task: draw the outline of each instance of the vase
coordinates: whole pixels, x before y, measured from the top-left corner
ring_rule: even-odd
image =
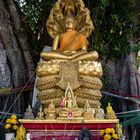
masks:
[[[15,137],[15,133],[6,133],[5,136],[5,140],[14,140]]]

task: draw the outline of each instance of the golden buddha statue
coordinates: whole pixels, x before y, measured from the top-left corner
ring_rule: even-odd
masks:
[[[67,16],[65,20],[65,22],[66,32],[60,35],[57,35],[54,40],[53,46],[53,50],[57,50],[58,48],[59,40],[60,42],[60,46],[59,50],[62,52],[67,51],[76,51],[80,50],[80,49],[85,51],[87,50],[88,42],[85,36],[76,31],[75,32],[74,19],[72,16]]]
[[[82,111],[78,108],[76,100],[76,97],[74,97],[73,92],[68,82],[67,87],[65,93],[65,97],[66,98],[62,99],[64,103],[63,107],[60,108],[60,110],[59,117],[62,118],[70,118],[70,117],[72,118],[81,117],[82,113]]]
[[[54,106],[52,99],[51,102],[48,107],[49,108],[44,108],[44,112],[46,120],[47,119],[55,119],[56,117],[56,111],[55,104]]]
[[[88,44],[89,44],[87,39],[93,30],[94,28],[90,15],[89,10],[85,6],[82,0],[58,0],[55,4],[50,13],[49,18],[46,23],[48,32],[53,39],[53,47],[52,51],[44,51],[40,54],[41,59],[37,67],[37,74],[38,78],[36,84],[37,90],[38,88],[38,93],[37,97],[44,106],[49,106],[51,99],[57,109],[60,104],[62,97],[65,93],[67,87],[67,83],[69,83],[72,90],[78,106],[82,108],[84,107],[86,100],[88,100],[92,108],[97,108],[100,104],[100,100],[102,96],[100,90],[102,87],[102,83],[100,79],[102,73],[102,69],[101,64],[97,61],[98,57],[98,53],[95,51],[87,52]],[[67,108],[73,108],[73,101],[68,98],[65,102]]]
[[[116,115],[110,103],[108,103],[108,105],[106,109],[106,115],[105,115],[107,119],[116,119]]]
[[[37,119],[44,119],[44,115],[42,106],[40,106],[39,111],[37,114],[36,120]]]
[[[72,96],[74,96],[72,91],[68,83],[68,88],[67,88],[65,97],[64,106],[66,108],[72,109],[77,107],[76,99],[77,98]]]
[[[88,41],[85,35],[82,34],[75,30],[75,21],[73,15],[69,14],[71,15],[67,15],[64,19],[64,24],[66,31],[64,33],[56,35],[54,38],[53,45],[53,52],[42,52],[41,54],[41,58],[45,60],[54,59],[58,59],[65,60],[63,59],[75,61],[82,60],[96,60],[98,57],[98,53],[95,51],[91,52],[87,54]]]
[[[84,113],[83,114],[84,120],[92,120],[96,117],[94,117],[95,111],[94,109],[90,107],[89,102],[87,99],[85,105],[84,109]]]

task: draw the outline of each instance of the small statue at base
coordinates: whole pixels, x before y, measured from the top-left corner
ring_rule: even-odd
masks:
[[[85,105],[84,110],[87,112],[91,111],[91,108],[88,100],[87,99]]]
[[[100,107],[99,105],[96,111],[95,118],[100,119],[104,119],[105,115],[104,110],[101,108]]]
[[[22,118],[27,119],[34,119],[34,116],[33,115],[31,106],[29,104],[28,109],[27,107],[25,114],[24,112],[24,117]]]
[[[17,132],[16,139],[14,140],[25,140],[25,137],[26,131],[25,129],[22,124],[17,130]]]
[[[70,118],[77,117],[81,117],[82,113],[80,109],[78,108],[76,100],[76,96],[75,98],[72,90],[69,84],[70,83],[68,83],[65,93],[65,98],[62,99],[61,105],[62,107],[59,114],[60,119],[61,117],[64,118]]]
[[[67,90],[67,98],[65,100],[64,104],[65,108],[67,108],[71,109],[77,107],[76,98],[77,97],[73,97],[72,92],[69,90],[71,89]]]
[[[95,110],[94,110],[90,107],[89,102],[87,99],[86,101],[84,109],[85,111],[83,114],[83,116],[85,120],[90,120],[94,119],[94,116]]]
[[[38,111],[36,119],[44,119],[44,114],[42,110],[42,105],[39,109],[39,113]]]
[[[106,109],[106,111],[107,111],[105,116],[107,120],[108,119],[116,119],[116,116],[114,111],[111,105],[110,104],[109,102],[108,105]]]
[[[56,117],[56,109],[54,103],[53,105],[53,101],[51,101],[51,102],[48,107],[49,108],[45,108],[44,110],[45,118],[48,119],[55,119]]]

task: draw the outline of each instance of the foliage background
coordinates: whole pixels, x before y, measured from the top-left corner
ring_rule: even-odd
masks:
[[[90,38],[90,50],[97,50],[99,53],[101,58],[108,57],[114,60],[124,55],[128,54],[131,50],[136,51],[140,50],[140,45],[137,45],[137,40],[140,35],[138,31],[140,27],[139,14],[139,8],[140,2],[137,0],[103,0],[84,0],[86,6],[90,9],[92,18],[94,23],[95,29]],[[34,34],[32,48],[35,54],[42,50],[42,47],[46,45],[50,45],[50,47],[52,42],[51,40],[47,33],[45,24],[48,17],[50,11],[53,5],[56,0],[17,0],[22,10],[25,15],[25,19],[28,23]],[[130,37],[134,40],[136,44],[132,46],[129,45]]]

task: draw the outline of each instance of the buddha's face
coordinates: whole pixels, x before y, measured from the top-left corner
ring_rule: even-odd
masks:
[[[74,29],[74,19],[70,18],[67,18],[65,21],[65,23],[66,29]]]
[[[68,99],[71,99],[72,98],[71,93],[72,92],[68,91],[68,96],[67,94]]]

